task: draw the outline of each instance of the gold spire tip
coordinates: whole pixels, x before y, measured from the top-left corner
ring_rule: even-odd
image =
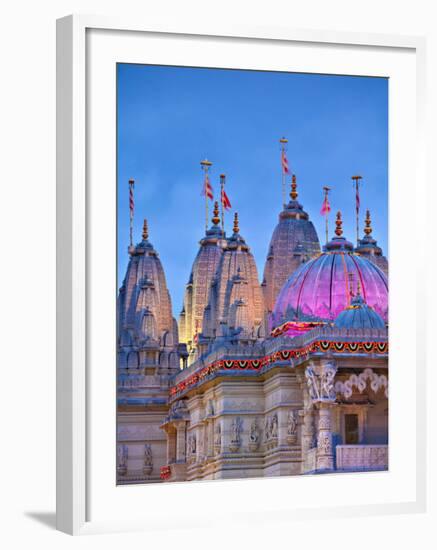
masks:
[[[148,220],[144,219],[143,226],[142,236],[143,240],[147,240],[148,238],[148,226],[147,221]]]
[[[212,162],[211,162],[207,159],[206,158],[200,162],[201,166],[204,167],[208,167],[212,166]]]
[[[335,225],[336,223],[335,235],[336,233],[337,237],[341,237],[343,233],[342,224],[341,212],[339,211],[338,211],[336,216],[336,220]]]
[[[296,200],[298,196],[297,190],[296,175],[293,174],[292,177],[291,189],[290,196],[292,200]]]
[[[278,141],[282,144],[284,144],[288,143],[288,139],[287,139],[284,137],[283,137]]]
[[[215,201],[214,206],[212,221],[212,222],[214,225],[218,225],[220,223],[219,210],[219,206],[218,201]]]
[[[372,233],[371,220],[370,212],[368,209],[366,212],[365,224],[364,233],[368,236]]]
[[[236,211],[234,215],[234,219],[233,232],[235,233],[239,233],[239,225],[238,214]]]

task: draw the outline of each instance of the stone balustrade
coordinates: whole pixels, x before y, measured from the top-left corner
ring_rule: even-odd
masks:
[[[388,445],[336,445],[336,470],[383,470],[388,469]]]

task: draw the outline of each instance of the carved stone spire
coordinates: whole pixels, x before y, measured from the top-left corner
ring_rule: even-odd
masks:
[[[320,254],[320,243],[315,228],[308,215],[298,201],[297,181],[294,174],[291,180],[290,200],[279,214],[279,221],[274,230],[269,245],[264,269],[262,286],[267,313],[272,312],[277,298],[281,289],[290,276],[306,261]]]
[[[339,211],[338,210],[336,217],[336,223],[335,221],[336,226],[335,233],[337,237],[341,237],[343,233],[342,224],[341,212]]]

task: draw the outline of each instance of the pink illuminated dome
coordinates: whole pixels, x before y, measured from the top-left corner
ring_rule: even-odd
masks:
[[[322,254],[304,264],[292,274],[282,288],[276,301],[271,321],[273,329],[287,323],[290,335],[296,333],[291,325],[296,324],[296,329],[302,326],[323,322],[333,322],[341,312],[351,306],[354,296],[360,293],[365,303],[377,313],[384,321],[388,323],[388,281],[386,276],[380,268],[364,257],[354,253],[352,244],[343,237],[341,214],[337,213],[335,236],[325,247]]]

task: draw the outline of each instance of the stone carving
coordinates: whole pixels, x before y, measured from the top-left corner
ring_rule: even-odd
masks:
[[[144,462],[143,473],[146,475],[150,475],[153,469],[153,465],[152,450],[150,444],[145,444],[144,447]]]
[[[337,381],[335,385],[335,391],[340,394],[341,394],[347,399],[351,397],[355,386],[361,394],[365,390],[368,382],[370,382],[370,387],[376,394],[380,389],[384,389],[385,398],[388,398],[388,381],[386,375],[379,375],[370,368],[366,368],[364,371],[357,375],[353,373],[345,382]]]
[[[318,450],[324,454],[331,454],[332,448],[331,441],[329,437],[325,435],[325,436],[320,437],[318,443]]]
[[[278,416],[276,412],[270,417],[266,417],[265,422],[265,430],[264,428],[265,435],[265,439],[267,448],[270,449],[276,446],[278,439]]]
[[[213,402],[210,398],[210,400],[208,400],[206,410],[206,415],[207,417],[211,417],[214,416],[214,409]]]
[[[158,440],[163,438],[163,432],[159,427],[151,425],[142,426],[140,425],[123,425],[119,426],[118,433],[118,442],[127,441],[131,441]]]
[[[232,422],[231,427],[231,438],[229,448],[230,452],[237,452],[241,445],[241,436],[243,424],[243,420],[239,417],[235,417]]]
[[[306,369],[305,373],[310,397],[314,401],[334,401],[336,396],[334,385],[334,380],[337,369],[333,362],[328,361],[317,366],[310,364]]]
[[[127,445],[119,445],[117,449],[117,473],[120,475],[125,475],[127,472],[128,449]]]
[[[221,449],[221,424],[218,422],[217,421],[215,428],[214,446],[216,454],[217,453],[219,453]]]
[[[318,404],[319,410],[318,432],[317,441],[317,470],[332,470],[334,467],[334,461],[332,445],[331,418],[331,410],[334,405],[332,402],[325,401]]]
[[[188,454],[188,458],[189,462],[191,462],[195,461],[196,451],[197,446],[196,435],[194,434],[195,435],[190,435],[188,438],[187,444]]]
[[[271,437],[270,428],[270,421],[269,417],[266,416],[265,419],[264,427],[264,431],[265,441],[267,442],[269,441]]]
[[[260,432],[256,418],[253,419],[250,429],[249,440],[249,448],[252,452],[257,450],[259,446],[260,440]]]
[[[271,439],[277,439],[278,437],[278,416],[276,412],[272,417],[271,422]]]
[[[336,463],[338,469],[348,469],[352,470],[363,469],[368,469],[372,470],[379,469],[388,469],[388,445],[336,445]]]
[[[296,413],[293,409],[289,413],[288,417],[287,432],[287,442],[291,445],[296,443],[297,441],[297,426]]]

